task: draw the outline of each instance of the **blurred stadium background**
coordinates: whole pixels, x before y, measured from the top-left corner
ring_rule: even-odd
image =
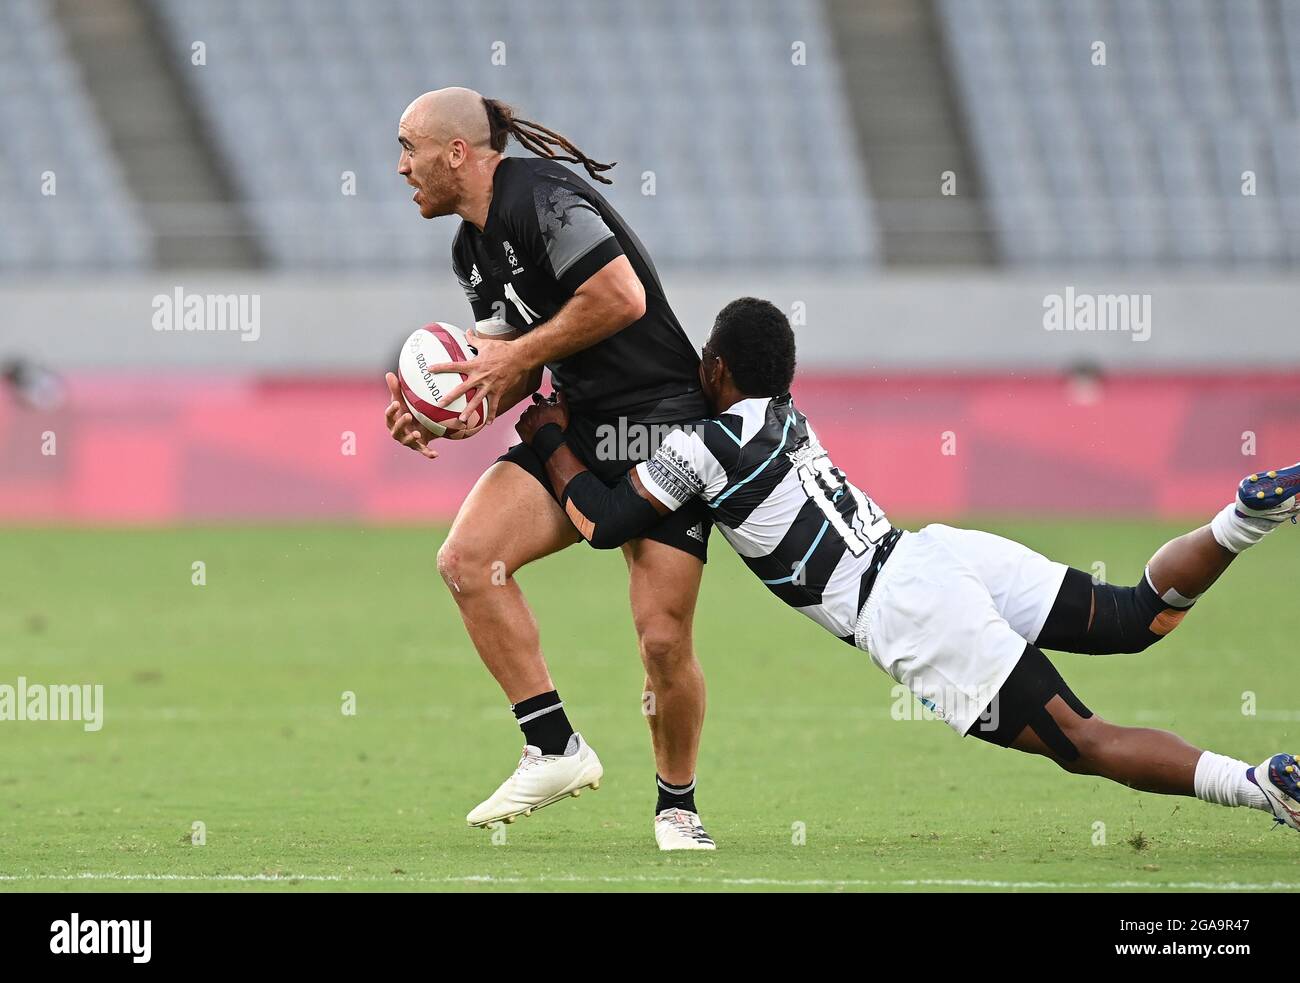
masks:
[[[765,295],[792,313],[800,343],[799,397],[839,464],[892,512],[940,518],[971,513],[1209,514],[1254,461],[1294,460],[1300,428],[1300,0],[480,0],[0,0],[0,482],[0,523],[157,523],[279,519],[446,520],[484,466],[514,438],[508,419],[432,464],[392,444],[382,426],[383,372],[406,333],[429,320],[470,320],[447,259],[457,220],[420,221],[397,168],[396,120],[415,94],[452,83],[473,86],[565,134],[596,159],[619,161],[608,196],[648,245],[687,333],[702,339],[720,305],[739,294]],[[242,298],[257,315],[256,331],[160,330],[156,312],[178,294]],[[1102,331],[1048,330],[1052,299],[1124,297],[1150,316]]]

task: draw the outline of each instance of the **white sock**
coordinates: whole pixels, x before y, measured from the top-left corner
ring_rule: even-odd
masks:
[[[1205,750],[1198,760],[1194,777],[1194,789],[1196,797],[1204,801],[1231,807],[1247,806],[1265,811],[1271,811],[1263,792],[1246,776],[1251,767],[1246,762]]]
[[[1226,506],[1211,521],[1210,525],[1212,533],[1219,544],[1233,553],[1239,553],[1262,540],[1267,533],[1278,527],[1281,523],[1265,518],[1249,517],[1238,514],[1236,501]]]

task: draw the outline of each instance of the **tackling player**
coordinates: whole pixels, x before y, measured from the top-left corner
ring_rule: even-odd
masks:
[[[475,360],[431,367],[433,371],[463,371],[467,381],[442,402],[476,389],[460,419],[465,420],[485,399],[486,422],[538,388],[544,365],[572,406],[570,441],[585,465],[613,481],[637,461],[630,445],[600,459],[598,433],[603,425],[622,433],[696,418],[707,412],[695,353],[668,303],[650,257],[632,230],[594,188],[555,160],[579,162],[595,181],[612,165],[594,162],[555,131],[516,117],[510,107],[460,87],[422,94],[404,111],[399,124],[400,172],[415,190],[413,198],[424,218],[456,214],[462,219],[452,250],[453,269],[474,310]],[[466,818],[472,826],[508,821],[599,784],[603,769],[595,753],[570,724],[541,651],[537,625],[513,575],[522,566],[580,540],[551,493],[541,460],[521,442],[484,473],[465,500],[438,555],[438,565],[479,655],[508,697],[527,744],[516,771]],[[693,650],[692,622],[711,523],[702,502],[647,526],[625,544],[633,618],[646,675],[645,690],[656,694],[656,711],[649,720],[657,768],[656,840],[661,849],[714,849],[694,804],[695,766],[705,706],[704,678]],[[393,398],[385,416],[393,438],[433,459],[432,435],[412,419],[391,372],[386,378]],[[503,153],[511,137],[540,158],[505,157]],[[464,439],[477,431],[452,422],[451,439]]]
[[[1136,587],[1110,586],[1000,536],[936,524],[904,533],[832,463],[789,393],[795,366],[795,338],[783,313],[766,301],[743,297],[721,310],[703,352],[701,378],[715,416],[669,434],[655,454],[611,487],[587,470],[569,448],[564,402],[542,402],[527,409],[516,428],[545,461],[553,486],[582,535],[598,547],[612,547],[683,506],[704,500],[723,535],[770,591],[845,641],[869,652],[874,661],[961,734],[1051,758],[1069,772],[1101,776],[1140,790],[1192,796],[1227,806],[1250,806],[1300,830],[1300,776],[1294,756],[1277,753],[1253,769],[1243,761],[1194,747],[1171,732],[1116,725],[1096,716],[1071,690],[1041,649],[1097,654],[1140,652],[1167,635],[1240,553],[1300,511],[1300,465],[1244,478],[1235,497],[1210,523],[1160,547]]]

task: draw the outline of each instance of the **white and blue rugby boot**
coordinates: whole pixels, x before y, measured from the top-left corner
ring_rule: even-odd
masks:
[[[1300,831],[1300,768],[1294,755],[1278,753],[1252,770],[1249,775],[1263,793],[1276,822],[1285,824]]]
[[[1279,524],[1289,518],[1294,523],[1300,515],[1300,463],[1291,467],[1252,474],[1243,479],[1239,486],[1237,512],[1244,517],[1267,520]]]

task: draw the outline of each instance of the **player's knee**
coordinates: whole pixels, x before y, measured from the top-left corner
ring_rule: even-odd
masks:
[[[1166,607],[1153,615],[1152,619],[1148,625],[1147,636],[1142,645],[1142,650],[1161,640],[1179,626],[1191,607],[1180,608]]]
[[[690,622],[685,620],[666,616],[653,618],[638,625],[639,645],[644,666],[649,677],[661,679],[669,678],[694,661]]]
[[[437,568],[440,575],[447,584],[454,587],[463,570],[463,554],[457,544],[449,537],[439,548],[437,554]]]
[[[1163,637],[1155,635],[1143,630],[1126,633],[1120,641],[1115,642],[1112,648],[1113,654],[1137,654],[1145,651]]]
[[[1170,633],[1179,625],[1189,609],[1172,606],[1159,597],[1144,577],[1135,587],[1124,587],[1102,584],[1094,586],[1094,609],[1088,635],[1092,644],[1089,650],[1105,654],[1130,654],[1143,652]]]
[[[1100,775],[1105,773],[1107,748],[1113,745],[1113,732],[1115,726],[1094,715],[1088,718],[1077,718],[1062,729],[1068,748],[1072,753],[1057,755],[1058,764],[1071,773],[1089,775]]]
[[[464,597],[468,592],[491,582],[494,574],[501,578],[509,575],[500,559],[494,562],[482,545],[470,540],[459,538],[453,534],[440,547],[437,554],[437,570],[456,598]]]

